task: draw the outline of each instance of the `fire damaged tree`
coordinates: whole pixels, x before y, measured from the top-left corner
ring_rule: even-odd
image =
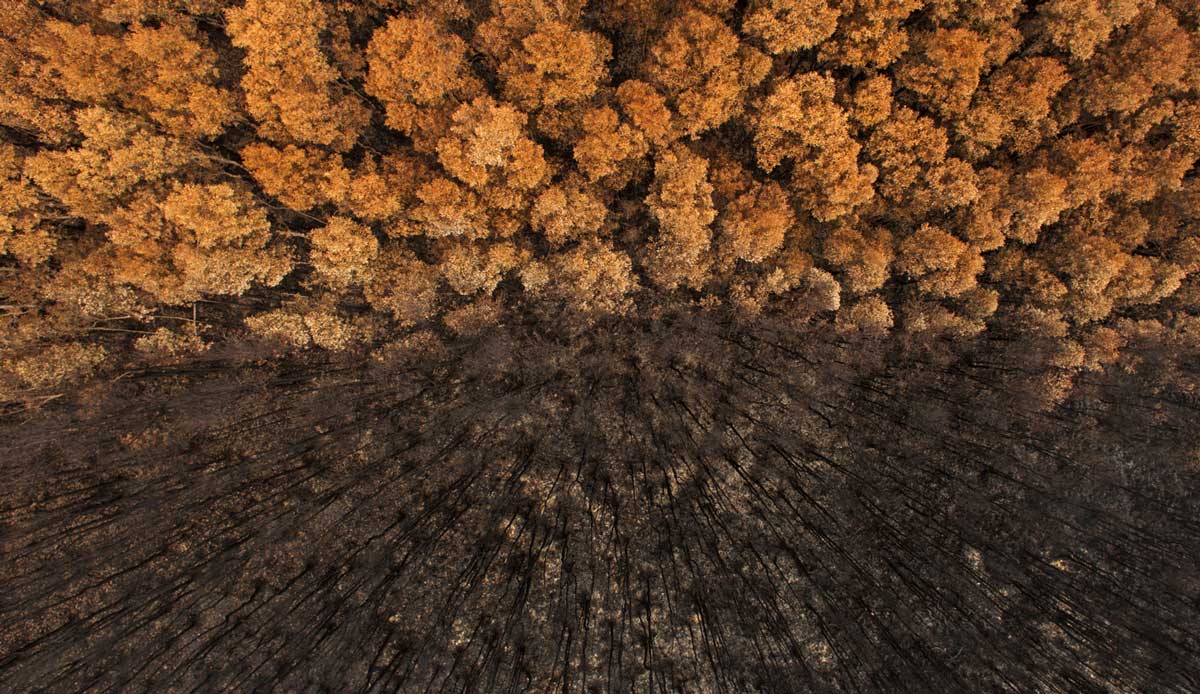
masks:
[[[37,435],[6,428],[3,641],[0,680],[6,689],[202,689],[574,691],[1020,690],[1100,690],[1114,683],[1141,691],[1181,691],[1200,685],[1186,663],[1199,645],[1196,574],[1200,535],[1189,460],[1200,441],[1188,425],[1196,404],[1179,384],[1198,375],[1164,353],[1181,347],[1162,332],[1143,336],[1134,375],[1117,368],[1093,371],[1075,396],[1048,410],[1023,395],[1054,376],[1025,364],[1022,347],[982,340],[965,355],[879,336],[806,333],[764,318],[748,329],[733,316],[671,311],[652,323],[612,323],[593,340],[565,343],[523,327],[495,328],[447,341],[429,335],[388,361],[329,360],[238,369],[216,352],[183,366],[143,368],[83,408],[42,424]],[[1151,400],[1134,380],[1164,384]]]
[[[592,0],[5,0],[0,5],[0,597],[0,691],[743,692],[849,691],[1200,692],[1196,409],[1200,399],[1200,14],[1189,0]]]

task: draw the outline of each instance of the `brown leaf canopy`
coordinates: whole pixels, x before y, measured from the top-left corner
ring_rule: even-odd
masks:
[[[52,383],[19,359],[52,344],[80,365],[59,374],[64,381],[132,353],[169,361],[244,334],[271,335],[275,348],[365,348],[435,331],[481,336],[491,323],[538,315],[569,331],[615,316],[653,318],[671,304],[829,324],[854,333],[967,338],[1019,318],[1038,334],[1073,344],[1052,350],[1064,370],[1112,362],[1110,333],[1200,313],[1200,190],[1194,170],[1200,153],[1200,17],[1186,2],[1050,0],[1029,10],[1010,0],[768,0],[700,2],[506,0],[420,3],[257,0],[91,0],[79,3],[11,1],[0,21],[0,288],[13,310],[2,346],[24,388]],[[156,318],[221,298],[240,301],[231,321],[186,334]],[[90,332],[100,319],[121,321],[141,342]]]

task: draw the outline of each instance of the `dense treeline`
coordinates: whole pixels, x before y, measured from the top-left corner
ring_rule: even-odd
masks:
[[[965,339],[988,331],[1049,343],[1046,356],[1065,372],[1052,388],[1118,361],[1123,345],[1149,331],[1195,336],[1199,281],[1200,44],[1195,3],[1180,0],[1107,2],[984,0],[706,0],[702,2],[545,0],[329,1],[7,0],[0,26],[0,167],[4,188],[0,225],[0,293],[8,329],[0,338],[6,399],[32,406],[89,376],[143,363],[186,359],[222,342],[273,341],[278,352],[387,350],[412,336],[443,338],[552,312],[565,329],[583,330],[603,315],[651,317],[667,307],[733,308],[748,322],[763,314],[833,323],[843,333],[892,331],[911,339]]]
[[[1192,0],[359,0],[0,0],[0,475],[0,691],[774,691],[1200,691],[1200,430],[1200,11]]]

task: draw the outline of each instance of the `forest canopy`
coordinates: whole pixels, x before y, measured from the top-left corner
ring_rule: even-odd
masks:
[[[225,344],[259,344],[278,355],[312,349],[368,353],[413,339],[447,337],[463,311],[495,324],[532,319],[577,336],[603,320],[649,320],[669,305],[728,312],[741,322],[769,314],[861,335],[890,334],[910,342],[967,341],[991,334],[1017,335],[1058,356],[1065,376],[1121,361],[1123,343],[1150,330],[1197,340],[1200,309],[1200,38],[1196,5],[1185,0],[1021,3],[966,0],[757,0],[734,2],[365,1],[94,0],[66,2],[7,1],[0,24],[0,180],[0,293],[6,329],[0,337],[0,390],[11,403],[140,363],[179,361]]]
[[[1200,3],[1180,0],[0,0],[0,663],[0,691],[595,692],[1200,692]]]

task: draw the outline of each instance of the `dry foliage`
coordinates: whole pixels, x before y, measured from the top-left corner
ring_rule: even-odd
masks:
[[[989,331],[1035,332],[1053,323],[1058,340],[1078,345],[1128,328],[1174,330],[1172,321],[1200,313],[1200,186],[1194,170],[1200,151],[1200,46],[1196,12],[1180,2],[1046,2],[1029,11],[1014,2],[764,0],[680,4],[641,0],[550,3],[528,0],[416,3],[255,0],[13,2],[0,23],[0,126],[0,258],[7,330],[0,343],[11,379],[43,388],[93,371],[150,353],[177,354],[251,334],[287,335],[284,345],[366,349],[453,324],[476,336],[489,321],[554,314],[557,328],[582,330],[607,316],[652,318],[671,303],[829,323],[840,330],[960,339]],[[240,307],[192,325],[185,343],[163,316],[188,316],[205,301]],[[53,346],[65,364],[35,375],[24,358]],[[1090,359],[1063,359],[1067,372],[1083,369]]]

